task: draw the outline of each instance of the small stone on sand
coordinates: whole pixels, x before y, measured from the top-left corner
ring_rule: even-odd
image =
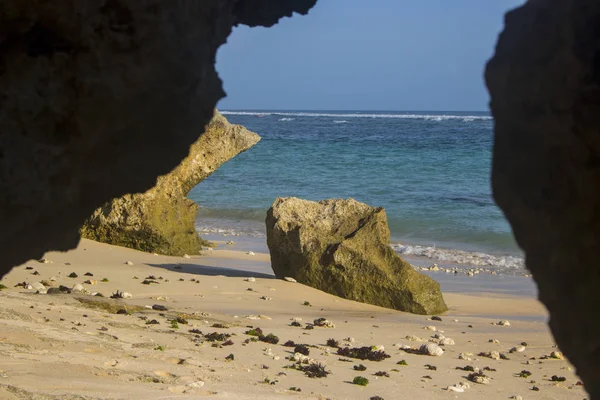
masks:
[[[455,392],[460,393],[464,392],[465,390],[470,388],[470,386],[468,383],[460,382],[460,383],[450,386],[447,387],[446,390]]]
[[[428,344],[424,344],[419,348],[419,352],[422,354],[432,356],[440,356],[444,354],[444,350],[439,346],[437,344],[431,343],[426,343]]]
[[[84,286],[80,284],[76,284],[70,289],[74,292],[85,292],[86,290]]]

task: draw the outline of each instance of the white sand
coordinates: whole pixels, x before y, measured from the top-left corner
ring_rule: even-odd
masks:
[[[269,277],[267,254],[247,255],[231,246],[189,259],[154,255],[83,240],[78,249],[65,253],[49,253],[50,265],[32,261],[15,269],[1,281],[9,288],[0,292],[0,399],[81,399],[76,395],[94,399],[326,399],[368,399],[374,395],[387,399],[507,399],[515,394],[527,399],[584,399],[586,395],[567,360],[538,359],[556,350],[545,323],[546,311],[536,299],[487,293],[445,294],[450,310],[439,323],[423,317],[340,299],[297,283],[291,283]],[[31,290],[13,287],[21,281],[34,282],[56,276],[56,284],[71,286],[89,279],[99,280],[96,285],[84,285],[88,290],[109,296],[117,290],[132,292],[133,299],[111,301],[122,304],[142,306],[160,304],[170,308],[167,313],[145,309],[127,316],[85,308],[77,298],[106,301],[110,300],[75,294],[37,295]],[[328,338],[342,339],[355,338],[354,346],[384,345],[391,358],[380,362],[356,360],[345,362],[324,344]],[[456,342],[440,358],[406,353],[393,344],[421,345],[405,339],[408,334],[428,339],[435,333],[421,328],[433,325]],[[312,345],[310,357],[326,365],[331,374],[327,378],[310,379],[300,371],[282,368],[293,363],[287,359],[293,349],[281,345],[288,340]],[[442,389],[466,380],[467,372],[455,368],[468,365],[493,368],[490,385],[471,384],[462,394]],[[205,333],[218,332],[232,334],[233,346],[212,347],[210,342],[194,343],[193,327]],[[282,340],[276,345],[259,342],[244,345],[246,326],[257,326],[278,336]],[[316,328],[312,330],[289,326],[292,317],[301,317],[303,324],[323,316],[336,324],[335,328]],[[495,360],[477,356],[479,352],[496,350],[507,354],[510,360]],[[185,313],[190,325],[179,324],[179,329],[171,329],[169,319]],[[365,387],[350,384],[354,376],[366,376],[371,382]],[[509,354],[508,350],[522,342],[529,344],[524,352]],[[159,284],[145,285],[140,283],[149,275],[155,275]],[[458,359],[460,352],[473,353],[472,362]],[[500,318],[510,320],[511,326],[492,325]],[[527,379],[514,376],[523,369],[533,374]],[[140,317],[159,320],[160,325],[147,325]],[[565,377],[566,382],[554,383],[549,380],[554,375]],[[229,329],[211,328],[214,322],[229,324]],[[390,378],[373,376],[376,371],[388,371]],[[365,372],[353,371],[353,365],[367,365]],[[257,320],[246,319],[250,315],[262,315],[268,318]],[[257,276],[255,283],[244,281],[247,276]],[[188,385],[198,381],[205,382],[200,388]],[[234,354],[234,361],[224,360],[228,354]],[[406,360],[408,366],[396,365],[399,360]],[[301,392],[289,391],[290,386],[301,388]],[[435,365],[437,370],[427,370],[426,364]],[[489,343],[490,338],[499,340],[499,344]],[[67,278],[72,271],[78,278]],[[260,300],[263,295],[273,300]]]

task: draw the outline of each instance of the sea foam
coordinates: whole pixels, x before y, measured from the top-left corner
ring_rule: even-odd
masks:
[[[392,248],[399,254],[423,257],[442,262],[446,262],[471,266],[486,267],[491,267],[501,269],[524,270],[524,259],[521,257],[506,255],[495,255],[479,252],[472,252],[461,250],[440,248],[433,246],[407,245],[405,244],[393,244]]]
[[[369,113],[327,113],[305,112],[264,112],[242,111],[220,111],[224,115],[237,115],[258,116],[262,117],[267,116],[296,117],[320,117],[343,118],[381,118],[412,119],[427,120],[437,122],[451,120],[458,120],[466,122],[479,121],[490,121],[494,118],[490,116],[476,115],[460,115],[438,114],[425,114],[403,113],[387,113],[383,114]]]
[[[500,270],[525,273],[524,258],[510,255],[496,255],[480,252],[473,252],[456,249],[441,248],[434,246],[426,246],[422,245],[394,243],[391,246],[395,252],[402,255],[428,259],[434,262],[458,264],[468,267],[482,267]],[[201,217],[196,223],[196,229],[200,235],[213,234],[228,236],[244,236],[256,238],[266,238],[264,227],[253,221],[231,220],[225,220]]]

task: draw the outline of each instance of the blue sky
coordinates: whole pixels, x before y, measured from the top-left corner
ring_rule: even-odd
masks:
[[[488,98],[483,79],[483,70],[486,60],[492,56],[497,36],[503,27],[503,13],[521,4],[522,0],[334,0],[320,0],[307,16],[288,17],[272,28],[237,27],[218,52],[217,68],[228,96],[217,105],[221,109],[367,110],[427,110],[470,111],[487,110]]]

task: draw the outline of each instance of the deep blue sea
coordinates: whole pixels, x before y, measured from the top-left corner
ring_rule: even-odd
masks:
[[[521,269],[523,264],[522,256],[513,239],[510,227],[491,197],[490,178],[493,120],[489,113],[475,112],[247,111],[221,111],[231,123],[240,124],[259,134],[263,138],[255,147],[227,162],[211,176],[190,192],[189,197],[201,206],[197,221],[197,228],[201,234],[224,233],[264,237],[266,211],[277,197],[293,196],[314,200],[351,197],[373,206],[383,206],[386,210],[394,248],[400,253],[421,256],[436,260],[507,269]]]

